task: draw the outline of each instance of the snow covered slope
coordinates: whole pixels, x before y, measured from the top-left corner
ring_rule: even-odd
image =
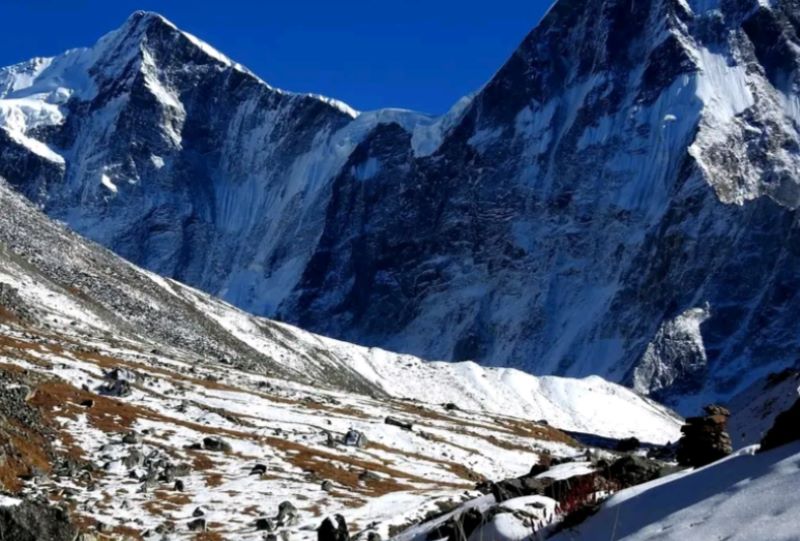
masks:
[[[198,291],[139,269],[49,220],[0,181],[0,283],[14,294],[3,300],[3,308],[31,322],[47,325],[68,340],[85,344],[99,343],[139,349],[216,367],[239,369],[321,388],[438,403],[451,402],[464,409],[545,421],[561,428],[618,438],[634,436],[657,444],[676,439],[681,420],[669,410],[625,388],[595,377],[582,380],[552,377],[539,378],[514,370],[484,368],[472,363],[430,363],[411,356],[357,346],[318,336],[288,325],[254,317]]]
[[[417,358],[344,343],[250,315],[198,291],[142,270],[50,220],[0,180],[0,442],[4,461],[0,473],[0,503],[6,504],[26,495],[62,501],[82,527],[139,540],[155,530],[174,531],[170,539],[198,539],[190,527],[199,506],[213,539],[263,539],[255,519],[270,519],[276,530],[297,539],[313,539],[325,513],[344,513],[352,533],[374,531],[384,536],[442,506],[475,496],[475,482],[524,474],[544,452],[556,457],[581,457],[587,450],[558,427],[617,438],[632,436],[655,443],[676,439],[681,420],[667,409],[623,387],[598,379],[538,378],[513,370],[482,368],[472,363],[427,363]],[[408,431],[386,421],[389,416],[412,424]],[[278,510],[287,500],[293,509],[291,521]],[[354,430],[367,438],[357,446],[345,444],[354,438]]]
[[[706,401],[729,398],[765,375],[796,364],[800,349],[797,229],[800,106],[797,89],[800,9],[793,0],[708,2],[675,0],[559,0],[488,83],[439,120],[399,109],[360,113],[330,99],[281,92],[156,14],[138,12],[92,47],[0,69],[0,174],[51,215],[141,266],[207,291],[253,313],[271,316],[343,340],[444,360],[471,360],[538,373],[575,376],[599,375],[665,399],[689,412]]]
[[[800,443],[793,443],[762,454],[753,454],[755,447],[747,448],[730,457],[701,469],[681,473],[622,491],[606,502],[598,513],[576,529],[566,531],[551,539],[562,541],[592,541],[611,538],[616,541],[669,540],[683,541],[687,539],[745,541],[760,539],[775,541],[797,540],[800,529],[800,492],[795,489],[800,481]]]
[[[781,413],[787,410],[797,401],[800,390],[800,373],[793,370],[787,370],[780,373],[773,374],[762,380],[755,383],[749,388],[733,398],[728,405],[732,414],[727,425],[734,449],[758,443],[773,425],[776,417]]]

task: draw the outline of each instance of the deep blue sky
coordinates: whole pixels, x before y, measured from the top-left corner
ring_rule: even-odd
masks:
[[[36,56],[51,56],[69,48],[90,45],[103,34],[121,25],[129,14],[137,9],[155,10],[247,67],[271,84],[291,91],[320,93],[342,100],[362,111],[382,107],[404,107],[431,113],[443,113],[460,97],[478,88],[495,72],[549,7],[550,0],[261,0],[173,1],[125,0],[0,0],[0,20],[4,21],[0,39],[0,65],[8,65]]]

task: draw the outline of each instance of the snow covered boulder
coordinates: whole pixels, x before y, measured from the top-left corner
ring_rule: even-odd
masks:
[[[540,496],[530,496],[511,500],[490,509],[485,513],[481,524],[469,537],[469,541],[495,540],[514,541],[520,541],[530,539],[533,534],[551,522],[555,516],[557,504],[555,500]]]

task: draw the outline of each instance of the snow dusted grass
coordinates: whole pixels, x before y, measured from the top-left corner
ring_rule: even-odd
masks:
[[[290,499],[301,511],[299,538],[312,538],[323,514],[341,511],[356,531],[375,521],[385,536],[390,526],[412,520],[416,513],[435,500],[458,498],[482,478],[500,478],[525,473],[545,449],[555,455],[575,454],[569,438],[556,430],[527,421],[474,412],[446,412],[441,406],[361,396],[296,386],[223,367],[199,369],[176,359],[141,362],[142,354],[109,348],[97,353],[72,344],[60,344],[41,336],[32,342],[18,330],[5,325],[0,346],[0,362],[40,373],[48,379],[34,390],[30,402],[59,428],[62,448],[103,468],[91,488],[66,480],[44,482],[51,492],[68,487],[78,490],[74,509],[87,521],[101,521],[125,531],[142,531],[167,521],[177,524],[180,538],[192,538],[185,525],[195,507],[207,506],[214,531],[238,539],[261,539],[251,524],[258,515],[275,516],[279,502]],[[186,492],[176,492],[166,483],[143,493],[121,462],[134,446],[148,453],[159,452],[173,462],[192,464],[192,473],[184,480]],[[102,382],[102,373],[118,367],[136,374],[132,394],[124,398],[102,397],[93,392]],[[326,431],[339,437],[351,427],[364,432],[370,441],[363,449],[325,446]],[[216,453],[185,448],[209,435],[222,437],[231,444],[231,452]],[[414,422],[413,433],[383,423],[388,414]],[[121,436],[132,429],[144,436],[142,444],[122,445]],[[250,468],[258,462],[267,465],[266,475],[250,475]],[[320,489],[323,479],[334,483],[330,492]],[[91,408],[80,406],[86,399],[95,401]],[[373,472],[373,478],[363,479],[363,471]]]

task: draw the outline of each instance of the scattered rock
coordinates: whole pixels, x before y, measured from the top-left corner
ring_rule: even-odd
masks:
[[[283,501],[279,506],[276,521],[279,525],[286,526],[294,524],[297,520],[299,516],[297,508],[289,501]]]
[[[325,519],[317,530],[317,537],[318,541],[349,541],[350,537],[347,525],[342,515],[336,514],[333,520],[329,517]]]
[[[365,482],[370,481],[375,481],[380,480],[380,477],[375,473],[368,470],[363,470],[358,477],[359,481]]]
[[[122,443],[127,444],[138,444],[142,442],[142,436],[137,433],[132,431],[125,434],[122,439]]]
[[[187,526],[190,531],[200,531],[202,532],[207,530],[207,526],[205,518],[196,518],[188,522]]]
[[[661,476],[662,468],[661,464],[653,460],[638,456],[632,455],[628,455],[614,461],[608,468],[607,476],[613,481],[617,482],[621,488],[625,488],[648,482]]]
[[[128,396],[133,392],[130,383],[126,380],[116,380],[114,381],[107,382],[96,389],[98,393],[105,396],[116,397],[124,397]]]
[[[321,485],[321,489],[326,492],[332,490],[333,488],[333,483],[329,480],[324,480]]]
[[[223,452],[228,453],[232,451],[232,448],[230,444],[221,438],[214,436],[208,436],[203,439],[203,447],[205,450],[217,452]]]
[[[87,408],[92,408],[95,404],[94,400],[92,399],[85,399],[80,402],[80,406]]]
[[[402,420],[388,415],[385,419],[385,424],[396,426],[402,429],[410,431],[413,429],[413,425],[411,422]]]
[[[192,515],[194,517],[201,517],[205,516],[205,510],[201,507],[198,506],[193,512]]]
[[[729,455],[733,451],[730,437],[726,431],[726,425],[730,412],[721,406],[711,405],[705,408],[706,416],[686,418],[686,424],[680,429],[684,436],[678,441],[677,460],[680,465],[692,467],[701,467]]]
[[[174,491],[184,491],[185,488],[184,483],[182,480],[179,479],[175,481],[173,488]]]
[[[257,464],[256,464],[251,468],[250,475],[261,475],[266,473],[267,471],[267,466],[264,464],[259,463]]]
[[[794,441],[800,439],[800,398],[791,408],[781,413],[776,417],[772,427],[767,432],[761,440],[761,444],[760,451],[766,451]]]
[[[626,438],[619,441],[616,446],[616,450],[620,452],[632,452],[640,448],[641,444],[640,440],[634,437],[629,437],[631,438]]]
[[[254,524],[257,531],[266,531],[270,532],[274,530],[275,526],[271,518],[262,517],[257,519]]]
[[[468,541],[471,535],[482,523],[484,518],[481,512],[474,508],[470,508],[459,515],[449,519],[430,531],[426,537],[426,541],[431,541],[445,539],[448,541]]]
[[[365,446],[367,443],[367,438],[362,432],[350,429],[346,434],[343,441],[346,446],[352,446],[360,448]]]

